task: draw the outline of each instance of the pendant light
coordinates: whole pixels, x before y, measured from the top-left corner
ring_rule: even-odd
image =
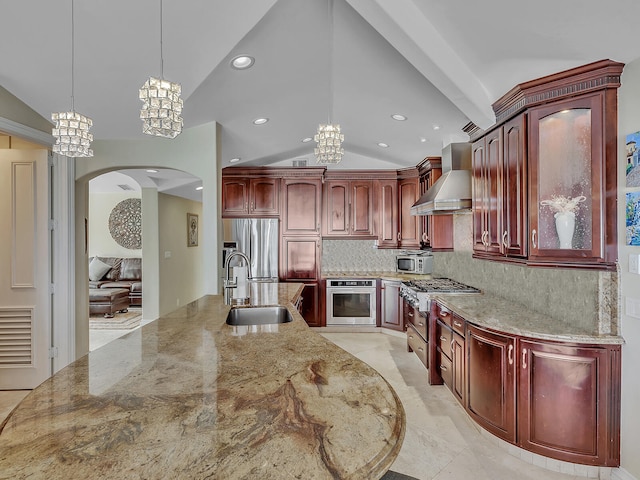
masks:
[[[69,157],[93,157],[93,151],[90,147],[93,140],[93,136],[89,131],[93,124],[91,119],[75,111],[74,98],[74,71],[75,53],[74,48],[75,44],[74,19],[74,0],[71,0],[71,111],[52,113],[51,119],[56,123],[52,130],[52,134],[55,138],[55,143],[52,148],[53,152],[59,154]]]
[[[341,146],[345,136],[341,133],[340,124],[331,124],[331,118],[333,99],[333,70],[332,66],[333,58],[333,0],[328,0],[328,26],[329,48],[329,96],[328,119],[327,124],[320,124],[317,133],[314,137],[316,144],[314,151],[318,164],[339,164],[345,151]]]
[[[174,138],[182,132],[183,120],[181,116],[184,101],[180,98],[181,92],[181,84],[164,80],[163,63],[163,0],[160,0],[160,78],[151,77],[147,80],[139,91],[139,97],[143,104],[140,114],[140,118],[143,123],[143,133],[168,138]]]

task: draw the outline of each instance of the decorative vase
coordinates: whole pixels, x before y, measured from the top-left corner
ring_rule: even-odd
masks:
[[[556,228],[560,243],[560,249],[572,249],[572,242],[575,226],[575,212],[559,212],[554,214],[555,220]]]

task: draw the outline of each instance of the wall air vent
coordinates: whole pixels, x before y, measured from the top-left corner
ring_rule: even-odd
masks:
[[[129,185],[127,184],[119,184],[118,187],[125,191],[134,191],[135,189]]]
[[[297,158],[299,159],[294,159],[292,162],[292,166],[295,167],[307,167],[308,160],[306,159],[308,158]]]

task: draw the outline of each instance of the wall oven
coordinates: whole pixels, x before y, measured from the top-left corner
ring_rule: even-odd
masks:
[[[360,326],[376,326],[376,279],[327,279],[326,286],[326,326],[341,326],[345,325]]]

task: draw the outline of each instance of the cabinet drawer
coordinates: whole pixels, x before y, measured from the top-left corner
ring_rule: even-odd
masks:
[[[451,360],[445,355],[441,351],[438,354],[438,367],[440,371],[441,376],[444,382],[450,389],[452,388],[453,372],[453,366]]]
[[[427,343],[416,331],[411,323],[407,328],[407,343],[409,351],[413,351],[417,355],[420,360],[425,366],[427,368],[429,368],[428,361],[428,354]]]
[[[461,317],[454,313],[452,316],[452,322],[451,326],[453,329],[455,331],[464,337],[465,333],[465,320]]]
[[[452,319],[453,315],[452,312],[438,304],[436,304],[436,315],[439,320],[450,327],[452,327]]]
[[[427,320],[417,309],[413,309],[413,315],[408,317],[409,321],[424,340],[427,340],[428,336],[427,335]]]
[[[440,351],[450,359],[451,359],[451,351],[452,331],[445,325],[439,321],[437,323],[436,335],[437,343],[439,347]]]

